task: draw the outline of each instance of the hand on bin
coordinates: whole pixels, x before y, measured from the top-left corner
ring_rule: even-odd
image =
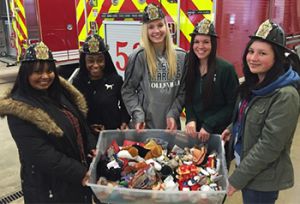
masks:
[[[90,153],[88,155],[88,157],[92,158],[96,157],[97,153],[97,150],[95,149],[90,150]]]
[[[199,137],[200,141],[204,142],[208,141],[209,137],[210,137],[210,133],[208,132],[203,128],[201,128],[198,134],[198,139]]]
[[[93,124],[91,125],[90,126],[91,130],[94,135],[98,136],[101,131],[105,129],[104,125],[100,124]]]
[[[91,173],[89,170],[85,175],[83,179],[82,180],[82,186],[87,186],[88,181],[90,177]]]
[[[168,117],[167,120],[167,125],[166,129],[168,130],[175,131],[177,130],[177,125],[175,119],[171,117]]]
[[[92,151],[91,149],[87,155],[86,161],[88,165],[91,164],[92,161],[95,156],[96,158],[97,153],[98,153],[96,149],[92,149]]]
[[[196,129],[196,123],[195,121],[191,121],[187,123],[186,126],[186,134],[190,136],[195,137],[197,136]]]
[[[227,194],[229,197],[233,195],[237,190],[236,188],[235,188],[229,183],[227,190]]]
[[[120,127],[120,130],[125,130],[129,129],[127,123],[122,123]]]
[[[144,128],[145,130],[145,122],[138,122],[137,124],[136,122],[135,128],[137,132],[141,132]]]
[[[229,141],[231,136],[231,134],[230,130],[226,129],[222,132],[221,137],[223,141]]]

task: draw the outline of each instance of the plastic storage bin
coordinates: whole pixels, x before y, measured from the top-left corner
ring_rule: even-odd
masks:
[[[207,204],[214,203],[222,203],[223,200],[226,193],[226,189],[228,184],[227,178],[226,161],[225,163],[224,149],[219,135],[211,135],[211,136],[208,142],[208,152],[213,150],[217,151],[221,164],[220,174],[224,176],[223,177],[220,183],[223,190],[219,191],[210,191],[206,192],[202,191],[175,191],[171,192],[167,191],[161,191],[147,190],[112,187],[96,184],[96,172],[97,164],[100,158],[100,155],[104,154],[106,150],[113,140],[115,139],[119,145],[122,145],[125,139],[139,142],[143,142],[148,138],[160,138],[166,140],[171,148],[175,144],[181,147],[191,147],[197,143],[199,143],[199,141],[193,138],[186,136],[184,132],[178,131],[171,133],[164,130],[146,130],[138,134],[135,130],[122,131],[112,130],[110,131],[103,131],[100,133],[97,145],[98,155],[93,160],[90,166],[91,176],[88,184],[96,196],[101,202],[108,203],[137,203],[141,204],[166,203],[203,203]]]

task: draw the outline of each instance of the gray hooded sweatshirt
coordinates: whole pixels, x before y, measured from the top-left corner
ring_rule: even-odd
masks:
[[[142,122],[146,122],[146,128],[153,129],[165,129],[167,117],[172,117],[176,120],[178,128],[180,126],[180,115],[184,103],[185,95],[185,61],[186,51],[176,48],[177,62],[177,75],[172,79],[168,79],[168,66],[165,56],[157,56],[157,75],[156,79],[151,79],[146,60],[144,49],[141,48],[136,50],[130,55],[126,69],[125,76],[125,80],[121,91],[124,103],[128,111],[132,118],[133,123]]]

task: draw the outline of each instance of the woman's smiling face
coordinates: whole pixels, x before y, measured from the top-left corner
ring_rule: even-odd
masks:
[[[52,84],[54,80],[55,76],[55,75],[54,71],[50,69],[50,64],[48,63],[39,63],[35,64],[36,68],[34,68],[33,72],[29,76],[28,81],[29,79],[29,83],[34,89],[41,90],[47,90]],[[42,66],[44,67],[39,67]]]
[[[200,60],[207,60],[210,54],[212,49],[211,38],[209,35],[196,35],[194,39],[193,50],[195,54],[199,59]]]
[[[86,67],[89,73],[89,75],[92,80],[96,80],[101,78],[103,75],[103,71],[105,67],[105,58],[103,54],[87,54],[85,58],[86,63]]]
[[[246,56],[247,63],[251,72],[258,75],[259,79],[259,82],[263,80],[266,74],[272,67],[275,61],[275,54],[272,48],[271,44],[270,44],[266,42],[258,41],[254,41],[250,46],[248,50],[248,52]]]
[[[163,44],[165,40],[166,36],[167,28],[165,23],[163,19],[157,19],[159,20],[155,20],[147,24],[148,34],[148,36],[151,42],[155,44]]]

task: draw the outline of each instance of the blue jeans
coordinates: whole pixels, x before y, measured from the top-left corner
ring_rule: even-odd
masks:
[[[279,193],[279,191],[267,191],[269,192],[258,191],[247,189],[243,189],[242,191],[243,203],[246,204],[274,204],[278,197]]]

